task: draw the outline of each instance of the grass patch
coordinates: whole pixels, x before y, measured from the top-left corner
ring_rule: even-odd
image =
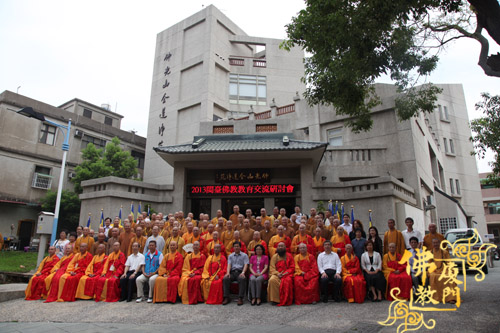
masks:
[[[28,272],[32,270],[36,269],[36,266],[38,254],[37,252],[9,251],[0,251],[0,271],[9,272]],[[25,268],[20,267],[21,265]]]

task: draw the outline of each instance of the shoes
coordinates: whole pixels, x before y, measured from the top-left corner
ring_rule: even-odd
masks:
[[[226,304],[230,303],[229,297],[228,299],[227,297],[225,298],[224,299],[222,303],[222,305],[228,305]]]
[[[143,299],[141,298],[143,297],[139,297],[138,299],[137,297],[136,303],[141,303]]]
[[[122,298],[124,299],[119,299],[119,302],[122,302],[126,300],[127,299]]]
[[[260,306],[262,304],[261,301],[262,300],[258,300],[256,304],[258,306]]]
[[[239,306],[243,305],[243,300],[244,299],[240,298],[239,297],[237,305]]]
[[[251,302],[251,306],[257,305],[256,304],[256,300],[254,299],[253,298]]]
[[[128,302],[129,302],[133,301],[130,299],[125,300]]]
[[[324,303],[328,303],[328,299],[327,298],[323,298],[322,302]]]
[[[152,303],[153,301],[153,299],[152,298],[148,298],[147,303]]]

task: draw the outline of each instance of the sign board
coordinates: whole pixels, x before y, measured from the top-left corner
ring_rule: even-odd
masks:
[[[225,170],[216,170],[215,175],[215,182],[224,184],[229,183],[270,183],[271,179],[271,173],[270,169],[229,169]]]
[[[189,186],[189,194],[193,196],[208,195],[219,195],[232,196],[239,195],[237,196],[246,195],[260,195],[291,194],[295,194],[297,190],[297,186],[292,184],[280,184],[258,185],[243,185],[195,185]]]

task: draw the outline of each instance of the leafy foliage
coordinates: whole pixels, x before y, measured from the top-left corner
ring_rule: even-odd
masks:
[[[474,134],[471,140],[474,144],[475,152],[471,153],[477,155],[481,158],[484,158],[488,149],[491,149],[495,153],[494,161],[489,163],[493,169],[493,173],[488,176],[488,182],[492,184],[496,187],[500,187],[500,95],[492,96],[487,93],[481,93],[482,100],[476,104],[476,110],[482,111],[484,115],[483,117],[472,120],[470,124]]]
[[[61,201],[59,215],[58,229],[57,236],[61,230],[66,230],[75,231],[79,223],[79,217],[81,204],[79,199],[78,194],[68,190],[63,190],[61,196]],[[49,191],[44,198],[42,198],[41,206],[44,211],[54,212],[55,210],[57,195],[57,191]]]
[[[74,184],[76,193],[82,193],[81,182],[85,180],[100,178],[108,176],[114,176],[122,178],[133,178],[137,173],[137,160],[132,157],[129,151],[124,151],[120,146],[120,140],[115,137],[106,146],[106,150],[98,149],[91,143],[88,144],[86,148],[82,150],[82,156],[83,162],[75,168],[76,176],[71,180]]]
[[[298,45],[312,56],[305,58],[305,76],[302,81],[307,85],[305,96],[309,104],[324,104],[334,106],[337,114],[348,116],[347,123],[355,132],[371,129],[372,123],[369,111],[381,102],[374,92],[375,79],[383,75],[389,75],[396,85],[401,96],[396,100],[396,109],[401,120],[408,119],[420,112],[433,112],[440,89],[430,84],[417,85],[436,68],[439,59],[437,53],[449,41],[462,37],[479,38],[480,32],[470,33],[465,29],[470,27],[471,19],[474,15],[464,0],[373,0],[369,1],[353,0],[306,0],[306,8],[298,13],[287,26],[287,39],[280,46],[286,50]]]

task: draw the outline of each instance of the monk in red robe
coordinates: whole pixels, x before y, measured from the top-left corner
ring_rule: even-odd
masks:
[[[345,247],[347,244],[351,244],[351,242],[349,236],[345,233],[343,228],[342,226],[338,226],[336,230],[336,234],[332,236],[331,240],[332,246],[332,251],[336,253],[341,259],[345,254]]]
[[[269,256],[272,258],[276,252],[277,251],[277,247],[279,243],[283,243],[285,246],[286,252],[290,253],[292,251],[290,250],[291,244],[291,239],[287,236],[284,233],[284,227],[281,225],[277,227],[277,234],[270,238],[268,249],[269,253]]]
[[[27,287],[25,291],[26,300],[38,300],[42,297],[42,293],[45,293],[45,284],[44,280],[48,277],[53,267],[58,263],[59,259],[56,253],[56,249],[54,246],[50,246],[48,252],[48,256],[43,259],[38,268],[35,274],[31,278]]]
[[[201,246],[199,241],[195,241],[193,244],[193,252],[186,255],[182,269],[182,275],[178,287],[178,293],[181,298],[183,304],[196,304],[203,301],[201,290],[201,285],[202,275],[207,257],[199,251]]]
[[[308,246],[304,243],[299,243],[299,253],[294,258],[295,270],[294,283],[295,305],[306,304],[314,304],[320,300],[319,291],[319,272],[317,264],[316,257],[308,252]]]
[[[64,255],[59,261],[53,268],[50,275],[45,279],[45,284],[47,292],[47,298],[45,302],[53,302],[57,300],[59,289],[59,285],[60,279],[65,272],[75,254],[73,252],[73,247],[68,244],[65,247],[64,251]]]
[[[357,257],[353,252],[353,248],[351,244],[347,244],[345,250],[346,248],[346,254],[341,258],[342,270],[342,281],[344,297],[348,300],[349,303],[355,302],[358,303],[363,303],[366,296],[366,282],[364,279],[360,265],[359,259]]]
[[[388,247],[389,247],[389,252],[384,255],[383,260],[383,272],[387,282],[386,300],[392,301],[391,290],[395,288],[399,288],[400,290],[399,294],[395,295],[400,299],[409,299],[412,287],[412,280],[411,276],[406,273],[406,264],[398,264],[402,257],[399,253],[396,252],[396,243],[390,243]]]
[[[213,249],[215,253],[207,258],[202,275],[201,287],[204,299],[206,304],[222,304],[223,300],[223,278],[227,270],[227,261],[225,257],[221,252],[222,246],[221,244],[215,244]]]
[[[284,242],[282,242],[277,245],[276,252],[271,259],[269,272],[270,276],[268,284],[268,300],[278,305],[278,306],[291,305],[293,300],[293,277],[295,270],[294,260],[291,254],[286,251],[286,246]]]
[[[117,302],[120,298],[121,295],[120,290],[120,278],[124,271],[126,259],[124,253],[120,251],[120,243],[116,241],[113,245],[113,252],[109,254],[108,258],[105,263],[101,276],[97,281],[95,292],[95,301]]]
[[[93,257],[91,253],[87,251],[88,246],[83,242],[80,246],[80,252],[75,255],[68,267],[65,274],[61,277],[59,285],[59,291],[57,300],[58,302],[69,301],[75,301],[75,295],[78,285],[80,279],[85,273],[87,267],[90,263],[92,261]]]
[[[97,252],[93,257],[91,263],[87,267],[85,274],[79,281],[75,296],[75,298],[82,299],[93,299],[95,294],[95,288],[97,281],[100,277],[106,261],[108,257],[106,254],[106,244],[99,244],[97,248]]]
[[[160,265],[158,272],[158,276],[156,279],[154,286],[154,296],[153,301],[154,303],[163,302],[168,302],[175,303],[177,298],[179,281],[182,271],[183,262],[184,260],[182,254],[177,251],[177,242],[171,241],[169,245],[169,252],[164,257]]]
[[[313,240],[311,236],[307,234],[306,225],[304,224],[299,225],[299,229],[298,233],[293,239],[290,247],[292,255],[295,255],[299,253],[299,244],[306,244],[308,253],[315,255],[316,251],[315,246]]]

